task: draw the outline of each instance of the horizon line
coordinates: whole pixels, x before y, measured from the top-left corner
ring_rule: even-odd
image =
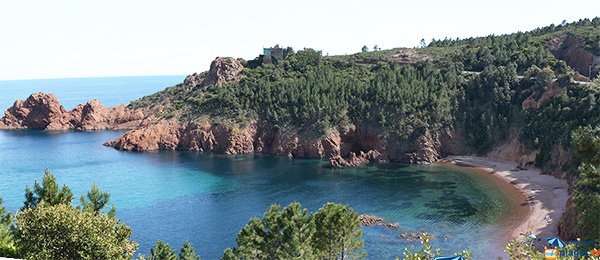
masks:
[[[76,76],[68,77],[70,76],[64,77],[50,77],[32,78],[28,78],[6,79],[0,79],[0,82],[11,81],[24,81],[47,80],[51,80],[74,79],[78,79],[101,78],[116,78],[139,77],[169,77],[182,76],[184,77],[191,74],[150,74],[146,75],[128,75],[96,76]]]

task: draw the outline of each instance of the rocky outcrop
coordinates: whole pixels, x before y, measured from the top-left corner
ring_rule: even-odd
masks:
[[[359,214],[359,219],[361,222],[362,226],[382,226],[396,229],[401,227],[396,223],[392,223],[380,217],[375,216],[373,215],[361,214],[360,216]]]
[[[189,75],[184,79],[183,83],[185,86],[194,87],[201,84],[203,81],[205,77],[204,73],[194,73],[190,75]]]
[[[558,235],[566,241],[569,240],[574,240],[581,237],[580,229],[577,226],[577,220],[581,219],[581,215],[580,211],[576,209],[572,201],[572,198],[569,198],[564,212],[559,222],[558,227]]]
[[[539,108],[541,104],[542,104],[546,101],[551,99],[557,95],[561,93],[562,89],[563,90],[558,83],[555,82],[551,84],[548,87],[541,96],[542,97],[537,98],[533,97],[536,95],[532,95],[523,101],[521,106],[523,111],[524,110],[532,108]]]
[[[382,155],[377,151],[371,150],[366,153],[361,150],[358,155],[353,152],[350,153],[348,159],[344,159],[342,156],[338,155],[330,157],[328,167],[335,168],[342,168],[357,167],[366,165],[369,163],[375,163],[379,162],[379,157]]]
[[[233,82],[239,81],[241,78],[241,73],[244,67],[241,62],[237,59],[230,57],[217,57],[211,64],[209,70],[201,84],[201,86],[216,85],[221,85]]]
[[[411,243],[420,242],[422,237],[423,238],[425,237],[431,239],[429,240],[434,240],[435,236],[431,234],[427,233],[421,233],[406,231],[399,233],[399,238],[404,242]],[[444,240],[446,241],[450,239],[450,237],[445,235]]]
[[[180,124],[175,121],[164,121],[158,124],[129,131],[115,140],[106,142],[105,145],[113,147],[120,150],[135,151],[170,150],[184,150],[208,152],[212,152],[226,154],[239,154],[250,153],[254,151],[253,140],[256,130],[251,126],[240,128],[238,129],[217,124],[212,125],[205,122],[200,122]]]
[[[14,105],[5,111],[5,115],[0,120],[0,129],[28,129],[51,130],[96,130],[119,129],[129,129],[147,125],[151,123],[150,119],[145,116],[143,112],[129,109],[126,105],[108,108],[104,107],[98,100],[92,100],[84,104],[77,105],[72,111],[67,111],[59,102],[53,94],[35,93],[24,101],[20,100],[15,101]]]
[[[514,128],[509,129],[509,136],[506,142],[496,147],[491,151],[487,155],[487,157],[493,160],[502,161],[509,161],[516,162],[520,168],[528,168],[533,166],[536,157],[539,152],[538,150],[531,151],[523,144],[519,140],[519,129],[512,127]]]
[[[396,62],[402,64],[415,64],[419,62],[428,61],[432,60],[433,59],[429,56],[425,54],[419,52],[414,49],[402,49],[404,50],[399,50],[394,54],[390,57]]]
[[[546,46],[550,49],[551,53],[558,59],[565,61],[568,65],[581,74],[585,76],[589,77],[589,68],[594,63],[594,59],[599,59],[590,52],[584,49],[582,42],[575,36],[569,33],[558,37],[556,37],[547,42]]]

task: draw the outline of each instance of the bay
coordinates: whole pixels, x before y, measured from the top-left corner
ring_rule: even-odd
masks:
[[[42,179],[44,168],[49,168],[56,176],[59,182],[70,186],[77,198],[88,190],[94,182],[103,190],[111,191],[111,201],[117,208],[117,216],[133,229],[133,238],[139,242],[139,252],[147,254],[158,238],[178,248],[188,239],[204,259],[218,259],[225,248],[235,245],[235,236],[251,217],[260,216],[268,206],[274,203],[286,205],[292,202],[299,202],[313,212],[327,202],[349,204],[360,213],[376,215],[401,225],[400,230],[381,227],[363,227],[365,246],[370,259],[392,259],[401,255],[404,247],[421,246],[402,239],[400,232],[428,232],[435,235],[434,244],[448,254],[470,247],[476,259],[499,254],[497,242],[498,233],[505,229],[505,222],[517,209],[511,190],[499,185],[480,173],[446,165],[409,165],[391,164],[352,169],[331,169],[324,167],[325,162],[317,160],[299,160],[261,155],[227,156],[178,151],[147,152],[143,153],[118,151],[101,144],[122,135],[123,131],[78,132],[0,131],[0,195],[9,210],[16,211],[22,206],[25,186]],[[97,98],[107,106],[125,103],[182,81],[182,76],[134,77],[15,81],[0,81],[1,106],[8,108],[16,98],[23,99],[33,92],[40,91],[55,93],[67,109],[87,100]]]

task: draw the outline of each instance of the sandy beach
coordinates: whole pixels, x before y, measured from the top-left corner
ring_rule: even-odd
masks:
[[[482,157],[468,156],[453,156],[446,158],[447,162],[460,166],[480,169],[497,177],[515,187],[522,192],[525,196],[527,204],[522,205],[530,208],[520,222],[515,224],[516,228],[507,231],[508,235],[515,237],[521,237],[521,233],[527,233],[529,229],[541,239],[557,235],[558,231],[557,226],[561,216],[564,211],[568,197],[568,185],[566,181],[547,175],[542,175],[540,169],[521,169],[517,168],[517,164],[513,162],[497,161]]]

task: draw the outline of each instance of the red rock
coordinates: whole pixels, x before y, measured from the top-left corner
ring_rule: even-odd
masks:
[[[237,59],[230,57],[218,57],[211,62],[210,68],[206,76],[202,82],[200,86],[216,85],[220,85],[233,82],[239,81],[241,78],[241,73],[243,69],[242,63]],[[194,78],[190,78],[189,81],[194,83]]]
[[[92,100],[85,104],[81,104],[75,107],[72,111],[68,111],[61,105],[53,94],[35,93],[24,101],[16,100],[13,106],[5,111],[5,116],[0,119],[0,129],[33,129],[58,131],[71,130],[95,130],[118,129],[129,129],[149,125],[151,121],[141,111],[129,109],[126,105],[121,105],[116,107],[106,108],[97,100]]]

